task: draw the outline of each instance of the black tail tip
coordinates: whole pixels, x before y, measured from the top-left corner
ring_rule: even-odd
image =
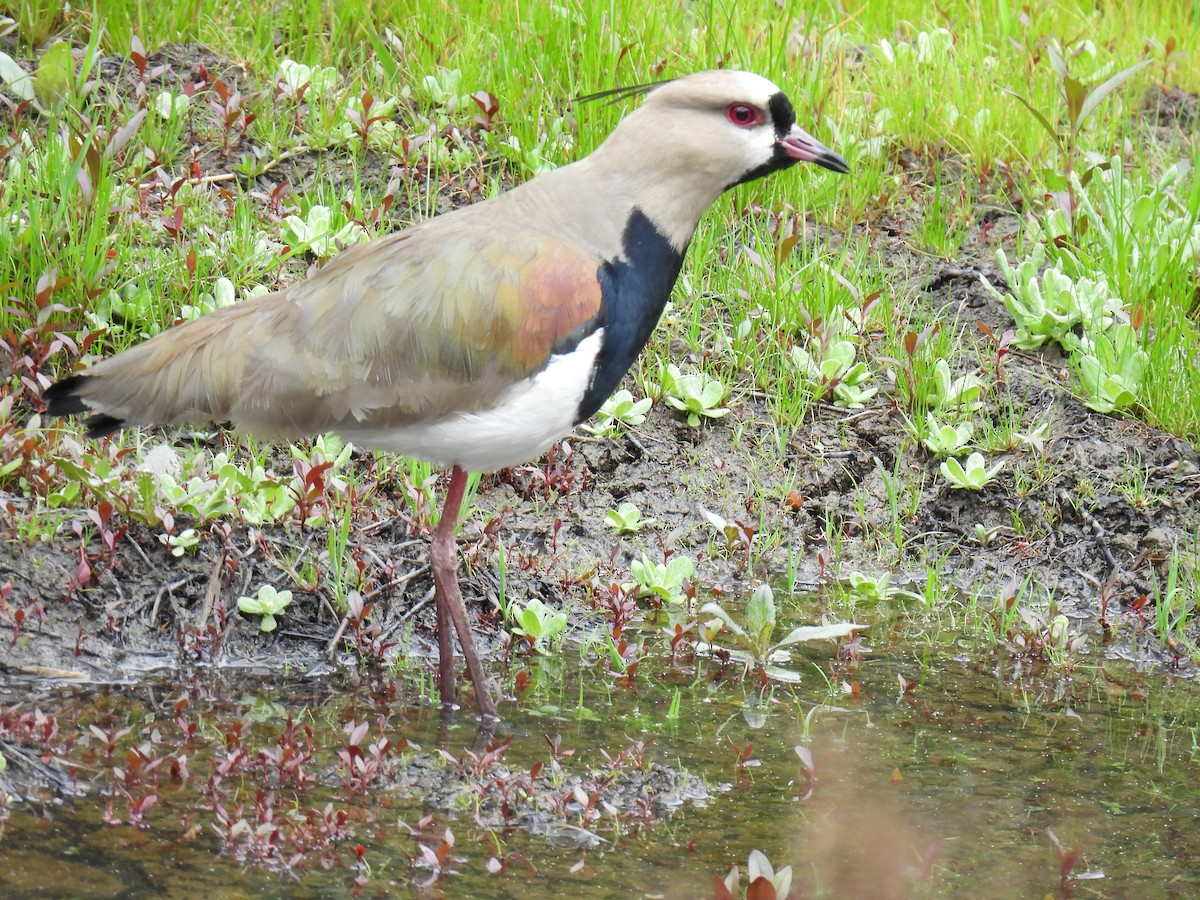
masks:
[[[56,382],[46,389],[42,396],[49,415],[59,417],[91,413],[91,410],[80,395],[87,375],[73,375]],[[122,419],[103,413],[98,413],[89,417],[86,421],[86,437],[99,438],[119,430],[123,425]]]

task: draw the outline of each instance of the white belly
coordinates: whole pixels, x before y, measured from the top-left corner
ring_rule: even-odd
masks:
[[[542,455],[556,441],[574,428],[580,403],[591,379],[595,359],[601,347],[603,332],[601,328],[581,342],[572,352],[553,358],[545,368],[532,377],[516,383],[506,392],[496,406],[488,410],[452,414],[441,419],[413,426],[374,430],[338,429],[346,438],[363,447],[393,452],[429,461],[446,467],[456,465],[470,471],[491,471],[531,461]]]

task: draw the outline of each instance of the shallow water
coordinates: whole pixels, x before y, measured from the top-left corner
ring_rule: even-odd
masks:
[[[1200,896],[1199,693],[1194,685],[1112,664],[1026,673],[1008,656],[974,664],[949,655],[877,647],[855,667],[839,670],[825,644],[798,653],[803,682],[762,697],[737,671],[710,661],[682,670],[650,657],[629,684],[569,650],[552,660],[513,663],[530,678],[521,700],[504,704],[494,739],[513,738],[500,760],[476,762],[486,743],[465,714],[447,723],[408,689],[197,672],[183,685],[45,687],[30,700],[28,684],[2,686],[0,738],[38,754],[47,720],[58,726],[50,743],[60,772],[72,765],[95,787],[86,797],[58,797],[48,790],[26,804],[11,804],[0,848],[0,896],[341,896],[359,881],[364,897],[410,889],[422,896],[702,897],[711,895],[712,877],[739,865],[744,887],[747,855],[758,848],[777,866],[790,865],[806,896],[1041,896],[1062,890],[1050,828],[1066,850],[1081,848],[1069,885],[1080,896]],[[379,777],[363,790],[350,790],[336,752],[349,742],[347,725],[367,722],[364,751],[384,730],[395,747]],[[708,799],[684,802],[670,812],[636,803],[683,771],[703,780]],[[408,828],[432,813],[421,832],[434,857],[450,828],[454,841],[437,867],[410,862],[423,856]],[[590,799],[604,778],[618,771],[633,778],[634,789],[608,788],[612,811]],[[288,751],[313,752],[299,767],[310,780],[300,784],[285,774]],[[581,822],[576,785],[599,812],[593,822]],[[795,746],[811,752],[815,778],[807,780]],[[221,832],[216,806],[246,825]],[[540,762],[536,789],[526,798],[519,785]],[[16,719],[37,709],[48,716],[38,729]],[[498,807],[506,789],[514,800],[508,828]],[[297,719],[294,740],[279,740],[290,714]],[[439,746],[468,771],[456,779]],[[547,738],[561,737],[558,775]],[[136,824],[139,798],[155,794]],[[679,717],[667,712],[678,690]],[[170,773],[183,755],[187,773]],[[736,764],[747,743],[749,765]]]

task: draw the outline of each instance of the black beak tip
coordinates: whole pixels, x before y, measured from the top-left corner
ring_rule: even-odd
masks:
[[[826,169],[842,174],[848,174],[850,171],[850,167],[844,158],[839,154],[833,151],[826,151],[813,160],[815,164]]]

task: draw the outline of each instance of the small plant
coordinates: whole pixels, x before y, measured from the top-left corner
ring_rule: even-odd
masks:
[[[357,96],[352,97],[343,107],[344,120],[341,126],[342,139],[351,140],[357,138],[363,149],[374,147],[378,149],[390,149],[402,140],[399,125],[391,118],[395,115],[397,101],[393,99],[379,100],[368,90]]]
[[[201,540],[195,529],[188,528],[176,535],[170,532],[159,534],[159,541],[169,548],[172,557],[181,557],[186,553],[193,552]]]
[[[459,69],[447,69],[440,66],[436,73],[424,76],[421,83],[423,89],[431,102],[451,114],[470,105],[470,95],[462,92],[460,85],[462,74]]]
[[[337,86],[337,69],[330,67],[312,67],[286,58],[280,62],[280,85],[298,102],[302,100],[305,93],[311,93],[315,96],[322,96]]]
[[[636,427],[644,423],[652,402],[648,397],[635,401],[630,391],[622,388],[608,398],[596,415],[593,424],[581,426],[585,430],[600,437],[618,437],[625,429]]]
[[[953,379],[947,360],[940,358],[934,363],[932,384],[927,386],[925,397],[928,406],[940,411],[955,410],[961,413],[973,412],[983,406],[980,398],[984,385],[983,379],[970,373]]]
[[[241,596],[237,601],[239,610],[248,615],[257,615],[263,617],[259,628],[264,632],[270,632],[275,630],[277,626],[276,617],[281,616],[284,610],[292,601],[292,591],[279,591],[270,585],[263,585],[259,589],[255,597]]]
[[[196,319],[217,309],[233,305],[238,301],[237,294],[233,284],[227,277],[222,276],[217,278],[213,284],[212,293],[202,293],[197,299],[195,304],[183,304],[180,309],[180,317],[189,320]],[[269,293],[270,289],[264,285],[259,285],[243,293],[244,299],[249,299]]]
[[[939,457],[952,456],[968,449],[974,432],[973,423],[965,422],[955,426],[940,422],[931,411],[926,417],[924,433],[918,435],[921,442],[930,452]],[[909,430],[915,433],[921,430],[919,426],[911,425]]]
[[[565,631],[567,620],[566,613],[550,608],[537,598],[532,598],[522,606],[510,604],[509,609],[511,616],[517,627],[512,628],[514,633],[525,638],[531,648],[540,653],[544,652],[542,645],[543,641],[549,641]]]
[[[850,591],[854,597],[870,602],[876,603],[886,598],[889,592],[890,574],[886,572],[877,577],[873,577],[856,571],[849,574],[848,579]]]
[[[863,408],[866,402],[877,393],[878,388],[863,386],[873,376],[865,363],[855,361],[857,351],[854,343],[848,340],[838,340],[822,348],[816,344],[812,353],[798,346],[793,347],[790,352],[792,362],[813,386],[822,398],[832,397],[835,405],[851,409]]]
[[[776,872],[766,856],[758,850],[753,850],[749,856],[747,870],[748,883],[745,894],[745,898],[775,898],[775,900],[788,900],[792,878],[791,866],[782,867]],[[739,870],[735,865],[724,879],[714,875],[713,882],[716,900],[741,900],[742,896],[739,885]]]
[[[165,91],[158,94],[154,103],[154,109],[159,116],[166,120],[183,119],[190,105],[190,97],[186,94],[176,94],[169,91]]]
[[[979,490],[992,482],[1003,467],[1003,462],[998,463],[989,470],[986,466],[986,461],[981,453],[973,452],[967,459],[965,466],[957,459],[952,457],[941,463],[940,470],[952,487],[958,489]]]
[[[684,586],[694,575],[694,563],[689,557],[677,555],[664,564],[654,563],[643,554],[640,560],[634,560],[631,564],[631,572],[634,582],[624,586],[627,590],[637,587],[637,597],[657,597],[670,604],[683,604],[686,600]]]
[[[1095,280],[1085,277],[1073,278],[1056,265],[1039,274],[1045,261],[1045,250],[1043,244],[1036,244],[1030,254],[1015,267],[1010,264],[1003,249],[997,250],[996,261],[1010,289],[1008,293],[1001,292],[983,278],[984,287],[1002,301],[1015,321],[1016,331],[1011,344],[1022,349],[1034,349],[1052,340],[1062,344],[1078,325],[1086,331],[1104,330],[1113,322],[1114,311],[1120,310],[1120,302],[1113,297],[1105,277]]]
[[[636,534],[648,525],[653,524],[654,519],[643,519],[640,511],[634,503],[626,501],[620,504],[616,510],[607,510],[604,527],[612,529],[619,535],[630,534]]]
[[[925,598],[920,594],[897,587],[890,584],[891,573],[886,572],[878,576],[872,576],[857,571],[849,573],[847,577],[850,599],[854,601],[863,602],[870,604],[879,604],[891,597],[902,597],[923,602]]]
[[[368,237],[362,226],[354,221],[337,228],[333,224],[332,212],[328,207],[321,205],[313,205],[303,219],[295,215],[287,216],[283,222],[283,233],[294,250],[306,249],[319,258],[324,258],[337,250],[339,246],[364,242]]]
[[[1092,409],[1106,414],[1125,409],[1136,403],[1149,360],[1148,354],[1141,348],[1138,334],[1132,326],[1123,323],[1105,332],[1073,339],[1070,344],[1076,352],[1071,355],[1078,368],[1081,383],[1085,392],[1085,404]]]
[[[746,646],[745,650],[728,650],[730,657],[759,669],[766,678],[792,683],[800,681],[799,673],[775,664],[791,658],[784,648],[797,643],[847,637],[864,626],[851,623],[840,623],[818,626],[799,626],[777,641],[772,641],[776,623],[776,609],[771,586],[763,583],[754,590],[746,607],[745,626],[739,625],[723,607],[714,601],[706,604],[700,610],[701,615],[715,615],[718,627],[705,627],[708,644],[698,644],[697,649],[712,649],[711,640],[719,630],[719,624],[725,626]]]
[[[974,533],[976,540],[980,545],[985,547],[991,545],[1003,530],[1000,526],[986,527],[981,523],[974,524]]]
[[[662,378],[662,391],[665,402],[673,408],[686,413],[689,427],[699,427],[701,418],[717,419],[726,416],[730,410],[721,406],[728,391],[723,382],[704,373],[683,375],[677,366],[669,363]]]

